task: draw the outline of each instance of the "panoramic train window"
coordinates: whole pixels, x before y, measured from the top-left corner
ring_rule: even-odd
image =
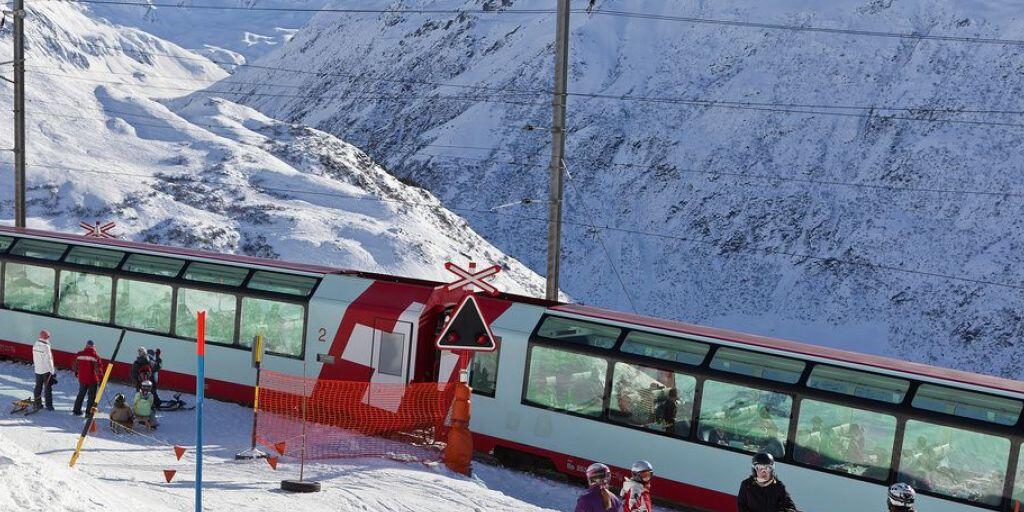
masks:
[[[304,305],[249,297],[243,297],[242,301],[241,328],[239,344],[246,347],[251,347],[253,338],[261,332],[264,336],[264,346],[266,352],[291,356],[301,356],[303,347],[304,313]]]
[[[500,346],[499,349],[491,352],[477,352],[473,354],[470,377],[470,385],[474,392],[488,396],[495,396],[499,354]]]
[[[305,297],[308,296],[316,285],[317,279],[310,277],[284,274],[262,271],[257,271],[253,275],[248,284],[248,288],[267,291],[296,295]]]
[[[11,245],[14,241],[14,238],[6,236],[0,236],[0,252],[6,251]]]
[[[794,456],[796,460],[814,466],[880,481],[887,480],[890,469],[897,421],[894,416],[806,399],[801,402]]]
[[[710,349],[709,345],[688,340],[636,331],[628,333],[620,349],[623,352],[692,365],[700,365]]]
[[[531,349],[526,400],[548,407],[595,417],[602,416],[603,410],[605,384],[608,362],[602,358],[541,346],[535,346]]]
[[[170,333],[172,292],[171,286],[160,284],[121,278],[117,282],[115,305],[115,324],[124,327],[162,333]]]
[[[55,269],[50,268],[11,262],[7,262],[4,276],[4,306],[34,312],[53,313]]]
[[[10,253],[14,255],[46,260],[53,261],[60,259],[67,247],[66,244],[30,239],[20,239],[14,246]]]
[[[1011,441],[1004,438],[908,419],[904,436],[899,475],[900,480],[908,483],[916,489],[929,491],[939,494],[992,506],[1001,504]]]
[[[620,328],[565,318],[551,316],[546,318],[537,331],[538,336],[557,340],[603,348],[609,348],[613,347],[621,332]]]
[[[784,394],[708,380],[704,383],[699,424],[700,437],[706,442],[740,449],[751,453],[766,452],[778,458],[784,456],[793,398]]]
[[[116,268],[122,259],[124,254],[120,252],[100,249],[89,247],[73,247],[65,257],[64,262],[110,269]]]
[[[895,404],[902,403],[910,385],[908,381],[840,368],[822,365],[816,365],[812,371],[807,383],[807,387]]]
[[[1015,502],[1024,502],[1024,450],[1022,450],[1019,455],[1011,500]],[[1014,508],[1015,511],[1019,509]],[[1016,507],[1016,503],[1013,504]]]
[[[1024,405],[1020,401],[923,383],[918,389],[912,402],[913,407],[937,412],[1011,426],[1016,424]]]
[[[249,272],[248,269],[221,265],[194,262],[189,264],[183,276],[187,280],[219,284],[231,286],[238,286],[242,284]]]
[[[60,274],[58,292],[58,316],[80,320],[106,323],[110,322],[111,316],[112,277],[72,271],[62,270]]]
[[[614,365],[612,392],[609,406],[610,418],[614,421],[686,438],[690,433],[696,383],[696,379],[688,375],[619,362]]]
[[[196,315],[197,311],[206,311],[205,336],[206,341],[227,344],[233,343],[237,302],[235,295],[179,287],[177,297],[175,335],[182,337],[194,339],[197,333]],[[268,349],[273,345],[269,340],[267,344]]]
[[[186,262],[182,260],[139,254],[132,254],[126,260],[122,266],[122,270],[132,272],[167,277],[176,277]]]
[[[710,365],[714,369],[792,384],[798,382],[806,364],[796,360],[759,353],[723,347],[718,349]]]

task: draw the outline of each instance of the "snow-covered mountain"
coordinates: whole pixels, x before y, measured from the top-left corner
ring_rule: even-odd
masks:
[[[130,239],[426,278],[444,278],[443,261],[495,262],[505,269],[495,282],[506,290],[535,295],[543,294],[543,280],[517,261],[505,255],[475,233],[462,218],[443,208],[435,197],[421,188],[404,184],[355,147],[331,135],[307,127],[282,123],[217,95],[215,85],[227,72],[202,56],[144,32],[100,21],[79,5],[52,2],[31,4],[27,25],[28,226],[79,233],[78,222],[117,221],[116,235]],[[9,222],[13,211],[12,159],[8,156],[0,166],[0,212]],[[11,60],[10,24],[0,34],[0,61]],[[0,110],[12,110],[12,85],[0,81]],[[0,147],[12,147],[10,123],[0,130]]]
[[[572,15],[570,92],[731,102],[718,104],[571,97],[569,103],[568,172],[563,289],[588,303],[787,337],[1006,376],[1021,377],[1022,340],[1021,196],[946,191],[1024,192],[1020,71],[1024,66],[1019,46],[792,31],[581,13]],[[227,81],[247,105],[275,118],[312,125],[362,147],[397,174],[425,186],[452,209],[483,210],[524,199],[546,200],[548,137],[544,130],[524,131],[523,125],[549,126],[554,16],[506,12],[502,9],[553,8],[552,2],[520,0],[378,0],[363,2],[368,7],[412,9],[464,8],[491,12],[451,14],[319,14],[291,40],[258,62],[267,68],[241,68]],[[702,1],[597,0],[597,8],[672,16],[969,37],[1024,39],[1024,24],[1015,1],[981,0]],[[544,203],[465,213],[475,230],[535,270],[545,269]]]

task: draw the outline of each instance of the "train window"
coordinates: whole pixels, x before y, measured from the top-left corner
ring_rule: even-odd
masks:
[[[778,458],[784,455],[793,399],[788,395],[731,384],[708,380],[703,387],[699,429],[699,435],[705,442],[737,448],[751,453],[766,452]]]
[[[139,254],[132,254],[126,260],[122,266],[122,270],[132,272],[167,277],[176,277],[186,262],[182,260]]]
[[[53,313],[55,270],[51,268],[11,262],[7,262],[4,277],[4,306],[11,308],[37,312]]]
[[[5,251],[14,243],[14,237],[0,236],[0,253]]]
[[[188,280],[232,286],[238,286],[242,284],[249,273],[248,269],[221,265],[193,262],[188,265],[183,277]]]
[[[680,437],[687,437],[690,431],[696,383],[696,379],[690,376],[669,371],[656,369],[619,362],[615,364],[614,369],[611,399],[609,405],[610,417],[613,421],[641,427],[649,430],[668,433]]]
[[[728,372],[793,384],[799,380],[805,366],[804,362],[776,356],[723,347],[717,351],[711,363],[711,368]]]
[[[710,348],[707,344],[676,338],[636,331],[628,333],[620,351],[691,365],[700,365],[705,358]]]
[[[526,400],[547,407],[595,417],[601,416],[603,412],[606,376],[608,363],[603,358],[535,345],[531,350]]]
[[[11,251],[11,254],[26,257],[54,261],[60,259],[67,248],[66,244],[30,239],[19,239]]]
[[[113,278],[106,276],[72,271],[62,270],[60,274],[60,283],[58,289],[58,315],[68,318],[96,322],[109,323],[111,318],[111,299]]]
[[[1019,511],[1021,502],[1024,502],[1024,450],[1021,450],[1018,460],[1012,495],[1013,505],[1012,509]]]
[[[124,327],[162,333],[170,333],[172,292],[172,286],[142,281],[123,279],[118,279],[115,303],[115,324]]]
[[[890,469],[897,421],[894,416],[812,400],[803,400],[801,404],[794,456],[796,460],[814,466],[880,481],[887,480]]]
[[[616,327],[564,318],[551,316],[546,318],[537,331],[537,335],[546,338],[602,348],[609,348],[613,347],[622,330]]]
[[[923,383],[918,389],[912,402],[913,407],[927,410],[1009,426],[1015,425],[1024,406],[1020,401]]]
[[[912,420],[907,420],[901,456],[899,479],[918,489],[987,505],[994,506],[1001,504],[1011,441],[1005,438]]]
[[[902,403],[910,385],[908,381],[851,370],[823,365],[816,365],[812,371],[807,383],[808,387],[895,404]]]
[[[124,253],[89,247],[73,247],[65,257],[64,262],[110,269],[117,267],[123,257]]]
[[[205,336],[206,341],[218,343],[233,343],[237,300],[234,295],[181,287],[178,289],[177,300],[175,334],[180,337],[195,338],[196,334],[196,315],[198,311],[206,311]],[[273,345],[268,336],[267,349]]]
[[[470,377],[470,385],[475,393],[495,397],[499,355],[500,346],[499,349],[491,352],[477,352],[473,354]]]
[[[296,295],[306,297],[311,293],[317,282],[315,278],[262,271],[257,271],[253,275],[248,284],[248,288],[267,291]]]
[[[264,344],[266,352],[291,356],[301,356],[303,346],[304,306],[300,304],[268,300],[250,297],[243,297],[242,302],[240,345],[251,347],[252,339],[259,333],[264,334]]]

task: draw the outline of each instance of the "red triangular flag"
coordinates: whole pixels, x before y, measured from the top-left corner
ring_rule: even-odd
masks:
[[[97,424],[95,420],[90,420],[90,424],[89,431],[92,433],[96,433],[98,430]]]
[[[272,456],[268,456],[266,459],[268,463],[274,471],[275,470],[276,470],[278,458]]]
[[[176,473],[176,470],[164,470],[163,472],[167,483],[170,483]]]
[[[284,455],[286,448],[286,442],[281,442],[273,444],[275,449],[280,455]]]
[[[173,447],[174,452],[178,460],[180,461],[183,455],[185,454],[186,450],[184,447],[178,446],[177,445]]]

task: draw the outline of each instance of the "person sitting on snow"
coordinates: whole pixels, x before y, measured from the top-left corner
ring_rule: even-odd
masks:
[[[110,420],[110,427],[114,433],[130,432],[134,426],[134,415],[131,408],[127,407],[126,399],[123,394],[119,393],[115,396],[114,405],[109,414]]]
[[[152,383],[147,380],[140,383],[140,390],[135,396],[133,403],[133,411],[136,421],[152,429],[156,428],[158,424],[155,417],[155,409],[154,398],[152,392]]]

